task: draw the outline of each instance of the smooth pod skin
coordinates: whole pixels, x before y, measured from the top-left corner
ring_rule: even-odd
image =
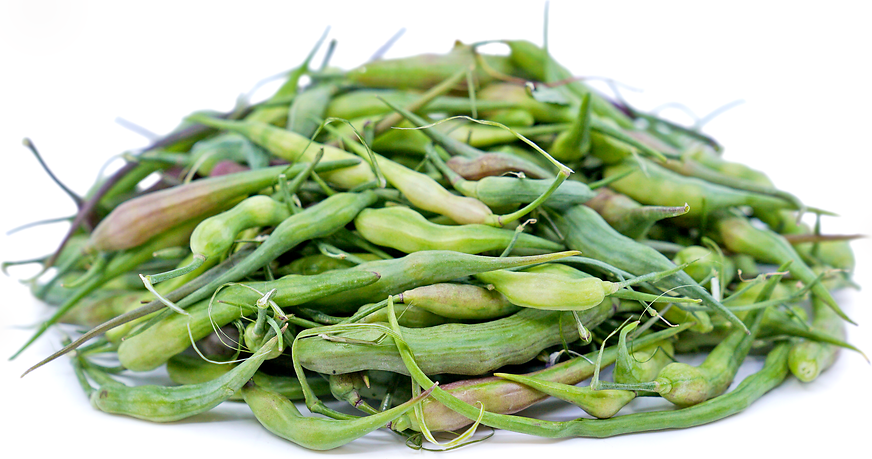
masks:
[[[518,311],[519,307],[513,304],[503,295],[497,291],[469,284],[436,283],[407,290],[399,295],[398,301],[416,306],[444,317],[467,320],[485,320],[503,317]]]
[[[574,311],[582,311],[596,306],[603,302],[606,296],[619,290],[617,284],[593,277],[577,279],[550,273],[498,270],[474,275],[478,280],[493,285],[495,289],[507,297],[511,303],[522,307],[549,310]]]
[[[231,247],[238,233],[247,228],[263,226],[276,226],[291,215],[286,205],[278,202],[267,196],[258,195],[247,198],[229,210],[204,220],[197,226],[192,234],[190,243],[192,252],[209,258],[221,255]]]
[[[578,339],[578,330],[571,314],[562,312],[524,309],[508,317],[475,324],[447,324],[424,328],[404,328],[403,333],[425,372],[429,374],[451,373],[456,374],[479,375],[508,364],[524,363],[535,357],[541,350],[561,342],[561,335],[569,342]],[[307,369],[325,374],[344,373],[373,369],[409,374],[392,340],[385,340],[376,344],[357,344],[310,338],[298,341],[294,356]],[[609,303],[582,312],[579,317],[587,325],[594,328],[614,312]],[[364,330],[351,333],[342,333],[342,337],[374,342],[382,334],[377,331]]]
[[[371,88],[420,89],[430,89],[466,68],[474,69],[474,80],[481,85],[493,80],[493,76],[476,63],[472,47],[458,42],[450,52],[443,54],[427,54],[395,59],[383,59],[369,62],[345,73],[345,79],[358,85]],[[512,67],[506,56],[483,55],[479,56],[484,59],[489,67],[503,74],[511,73]],[[460,86],[465,87],[465,82],[461,82]]]
[[[445,163],[449,168],[467,180],[478,180],[490,176],[499,176],[511,172],[520,172],[533,179],[542,179],[555,175],[544,168],[524,159],[506,152],[483,153],[473,159],[462,156],[453,156]]]
[[[169,387],[151,385],[131,387],[108,381],[104,377],[100,388],[93,391],[90,398],[92,406],[107,413],[122,414],[155,422],[172,422],[208,411],[233,395],[252,377],[267,357],[277,346],[277,339],[273,338],[244,362],[225,374],[213,380],[203,383]]]
[[[286,219],[274,229],[270,236],[252,253],[241,262],[235,265],[215,279],[178,302],[179,307],[185,307],[210,296],[220,286],[229,282],[235,282],[259,269],[302,242],[314,238],[326,236],[345,226],[362,210],[376,201],[376,195],[368,190],[360,193],[338,193]]]
[[[771,196],[734,189],[721,185],[713,184],[697,178],[680,175],[650,161],[640,158],[634,161],[629,160],[607,168],[604,173],[605,178],[633,171],[628,175],[611,183],[613,189],[630,197],[643,204],[665,206],[674,206],[686,203],[690,208],[684,218],[696,220],[717,209],[747,205],[759,212],[770,212],[774,210],[795,207],[792,203]]]
[[[375,303],[383,300],[390,295],[396,295],[415,287],[449,281],[482,272],[524,266],[552,261],[579,253],[574,251],[522,257],[487,257],[440,250],[415,252],[402,258],[369,262],[361,264],[352,269],[378,273],[382,277],[374,284],[361,288],[350,290],[312,302],[308,306],[320,309],[327,313],[342,312],[352,312],[365,303]]]
[[[377,209],[363,209],[354,220],[356,230],[367,240],[375,244],[392,248],[408,253],[426,250],[447,250],[471,254],[475,254],[489,251],[504,250],[515,237],[515,231],[479,224],[451,225],[438,225],[427,220],[419,213],[406,207],[395,206]],[[517,234],[514,247],[518,249],[533,249],[543,252],[552,252],[562,250],[563,245],[525,233]]]
[[[334,293],[371,284],[378,280],[379,276],[373,272],[342,270],[311,276],[286,276],[275,281],[247,283],[248,288],[233,285],[218,292],[214,301],[204,300],[186,309],[190,316],[171,314],[141,332],[129,337],[122,341],[118,349],[118,359],[125,368],[135,371],[148,371],[160,366],[173,356],[190,347],[192,335],[194,341],[201,339],[213,332],[214,328],[222,326],[257,311],[256,302],[267,292],[273,289],[278,290],[272,299],[281,307],[295,305]]]
[[[327,419],[303,416],[292,402],[281,395],[253,384],[246,384],[242,390],[243,398],[254,413],[259,422],[269,431],[300,446],[314,450],[327,450],[337,448],[388,424],[410,410],[424,398],[430,394],[430,390],[424,392],[419,396],[393,408],[373,415],[347,420]]]
[[[455,183],[454,187],[467,196],[474,197],[489,206],[494,208],[533,202],[551,187],[554,179],[532,179],[503,176],[501,177],[485,177],[477,181],[466,181]],[[565,180],[560,185],[547,199],[544,204],[550,207],[558,209],[564,209],[571,206],[585,203],[597,194],[582,182],[571,180]]]
[[[313,161],[319,151],[323,149],[322,162],[349,160],[359,161],[358,157],[341,149],[332,146],[311,142],[309,138],[294,132],[256,121],[232,121],[220,120],[202,115],[193,115],[188,120],[212,127],[242,134],[255,143],[269,151],[274,155],[292,162],[303,161]],[[377,180],[369,165],[361,161],[355,165],[328,172],[320,173],[324,180],[331,184],[344,189],[350,189],[363,184]]]

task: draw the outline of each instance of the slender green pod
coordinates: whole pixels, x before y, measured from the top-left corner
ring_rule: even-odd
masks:
[[[714,210],[738,206],[750,206],[757,212],[764,213],[786,208],[795,208],[794,204],[786,200],[767,195],[734,189],[692,177],[683,176],[642,158],[633,159],[605,168],[604,175],[608,177],[632,172],[611,184],[613,189],[643,204],[668,206],[683,203],[691,208],[684,218],[698,220]]]
[[[305,137],[310,138],[314,135],[320,125],[320,120],[323,119],[329,103],[332,97],[338,92],[339,88],[336,83],[327,81],[323,83],[317,84],[307,88],[296,96],[290,105],[287,118],[286,129],[290,131],[295,132]]]
[[[354,220],[355,228],[363,238],[375,244],[392,248],[408,253],[426,250],[447,250],[472,254],[505,249],[515,236],[515,231],[481,224],[449,225],[439,225],[426,220],[420,213],[405,207],[394,206],[378,209],[363,209]],[[563,245],[525,233],[520,233],[515,242],[515,248],[529,251],[552,252],[562,250]]]
[[[631,352],[627,342],[627,334],[635,329],[639,322],[633,322],[623,327],[620,332],[615,367],[613,371],[613,378],[616,383],[623,384],[633,384],[647,382],[654,380],[663,368],[673,361],[674,348],[670,341],[662,341]]]
[[[721,241],[726,248],[734,252],[749,254],[759,261],[781,265],[790,261],[788,269],[792,275],[807,285],[811,285],[811,291],[834,310],[843,319],[853,324],[855,323],[843,312],[825,286],[817,279],[817,275],[803,262],[801,258],[789,243],[781,236],[771,230],[754,227],[746,217],[729,212],[725,212],[716,214],[711,226],[716,238]]]
[[[579,254],[573,251],[522,257],[491,257],[472,255],[449,251],[422,251],[412,253],[402,258],[369,262],[361,264],[351,269],[374,272],[380,274],[380,279],[372,285],[339,293],[310,303],[312,307],[320,308],[325,312],[353,312],[362,304],[379,302],[389,295],[395,295],[419,286],[449,281],[481,272],[524,266],[557,260],[564,257]]]
[[[581,251],[585,256],[597,259],[638,276],[643,274],[674,269],[675,265],[667,258],[656,250],[622,235],[610,227],[594,210],[584,206],[575,206],[560,215],[554,214],[552,218],[565,239],[564,243],[572,249]],[[659,281],[659,285],[677,292],[688,297],[701,299],[704,305],[715,310],[736,326],[747,331],[744,323],[699,285],[682,270]],[[695,314],[699,321],[710,321],[709,317]]]
[[[579,101],[586,96],[591,98],[591,109],[597,116],[614,121],[626,129],[634,129],[633,121],[611,103],[582,82],[577,80],[570,72],[555,61],[549,54],[547,49],[543,49],[528,41],[522,40],[506,40],[502,41],[510,47],[509,59],[512,63],[538,81],[548,83],[565,82],[566,93],[570,94]]]
[[[215,363],[209,362],[198,356],[179,354],[167,361],[166,368],[169,378],[174,382],[181,385],[199,384],[211,381],[227,373],[239,364]],[[250,379],[257,385],[276,392],[291,400],[303,400],[301,384],[295,377],[269,374],[259,370]],[[331,395],[329,384],[325,379],[313,378],[308,384],[314,393],[318,396],[327,396]],[[241,392],[235,392],[228,400],[242,400]]]
[[[250,383],[242,387],[242,394],[245,401],[252,410],[260,423],[268,430],[276,435],[303,447],[314,450],[327,450],[337,448],[388,424],[410,410],[423,399],[430,395],[432,389],[425,391],[421,394],[394,408],[372,415],[353,419],[341,420],[304,417],[290,400],[275,392]]]
[[[338,148],[313,142],[309,138],[294,132],[263,123],[252,121],[231,121],[221,120],[202,115],[194,115],[189,120],[211,127],[239,133],[269,151],[274,155],[292,162],[303,161],[312,162],[319,151],[323,150],[323,159],[319,166],[328,162],[348,160],[353,160],[355,165],[348,165],[344,168],[321,173],[316,167],[317,172],[329,183],[341,188],[350,189],[376,180],[375,176],[368,165],[352,154]]]
[[[318,253],[296,259],[284,267],[276,271],[277,273],[290,274],[312,275],[338,269],[344,269],[354,267],[357,263],[352,262],[347,259],[339,258]],[[373,261],[381,259],[379,256],[368,253],[352,253],[354,257],[368,261]]]
[[[527,308],[567,311],[581,311],[600,305],[608,296],[654,302],[696,302],[700,301],[654,295],[622,289],[627,286],[644,281],[640,279],[618,283],[606,281],[588,275],[568,266],[556,264],[545,264],[521,271],[499,270],[475,274],[478,280],[492,285],[494,289],[506,296],[511,303]],[[663,273],[650,273],[649,277],[666,277],[672,273],[668,271]]]
[[[470,375],[480,375],[505,365],[524,363],[535,357],[541,350],[561,342],[561,335],[569,342],[578,339],[578,331],[571,313],[525,309],[512,315],[498,320],[472,324],[451,323],[425,328],[404,328],[403,333],[425,372],[429,374],[448,373]],[[372,369],[409,374],[392,340],[379,340],[383,333],[369,329],[338,334],[334,339],[307,339],[295,341],[293,356],[304,368],[325,374],[344,373]],[[590,327],[596,326],[615,312],[609,303],[580,313],[581,320]],[[325,328],[321,336],[329,335],[329,328]]]
[[[810,382],[816,379],[821,373],[832,365],[838,356],[840,347],[832,344],[804,339],[791,347],[788,362],[791,373],[801,381]],[[832,336],[840,340],[845,340],[846,332],[843,320],[821,300],[813,295],[812,302],[813,319],[811,323],[812,328]]]
[[[497,291],[469,284],[443,283],[436,283],[407,290],[397,296],[397,301],[401,303],[410,304],[444,317],[466,320],[486,320],[504,317],[510,314],[517,312],[520,308],[508,301],[506,297]]]
[[[571,162],[576,161],[586,155],[591,147],[591,108],[590,103],[591,93],[583,95],[579,108],[577,117],[567,130],[559,134],[552,144],[550,150],[551,154],[557,159],[564,162]]]
[[[527,177],[534,179],[541,179],[554,176],[554,173],[528,160],[506,152],[493,152],[489,153],[481,152],[481,154],[473,158],[462,156],[453,156],[445,163],[449,168],[467,180],[477,180],[491,176],[500,176],[507,173],[522,173]]]
[[[274,338],[244,362],[222,376],[205,383],[168,387],[151,385],[130,387],[114,381],[107,375],[101,375],[99,371],[92,369],[88,372],[101,386],[92,392],[90,399],[92,406],[107,413],[126,415],[155,422],[170,422],[187,418],[208,411],[237,392],[254,374],[267,357],[278,345],[278,338]]]
[[[408,106],[416,102],[423,94],[419,92],[403,90],[375,89],[360,89],[339,95],[331,99],[324,116],[345,119],[355,119],[385,115],[392,111],[380,99],[385,99],[399,106]],[[461,114],[471,114],[473,107],[469,97],[447,96],[443,95],[435,98],[414,112],[425,114],[432,113],[445,113],[450,115]],[[475,108],[480,111],[493,110],[512,108],[516,106],[515,102],[502,100],[483,100],[477,98]]]
[[[199,220],[195,219],[176,226],[154,237],[143,245],[117,253],[111,259],[100,272],[86,280],[84,284],[77,287],[75,292],[70,296],[58,307],[50,318],[43,322],[34,334],[10,359],[14,359],[50,327],[77,305],[80,300],[110,280],[136,268],[143,263],[153,258],[154,252],[161,249],[187,244],[191,233]]]
[[[192,342],[204,338],[217,328],[258,311],[257,302],[268,292],[276,290],[270,300],[279,307],[294,306],[327,295],[372,284],[380,278],[378,274],[363,270],[341,270],[310,276],[291,275],[270,282],[252,282],[239,285],[232,285],[216,293],[213,299],[203,300],[187,308],[188,315],[171,314],[121,342],[118,351],[118,359],[125,368],[135,371],[148,371],[160,366],[173,356],[187,349]]]
[[[396,306],[399,322],[402,326],[410,328],[423,328],[447,323],[458,322],[456,320],[436,314],[426,309],[410,304],[405,304]],[[385,308],[381,308],[355,321],[357,323],[378,323],[387,321],[387,312]],[[371,305],[364,305],[357,312],[363,311]]]
[[[179,307],[185,307],[208,297],[223,284],[236,281],[254,272],[302,242],[311,239],[326,236],[350,223],[359,211],[374,203],[377,198],[372,191],[367,190],[360,193],[338,193],[286,219],[274,229],[270,236],[246,258],[223,273],[218,277],[189,295],[179,302]]]
[[[661,220],[686,214],[690,209],[689,205],[668,207],[662,206],[644,206],[625,195],[604,187],[596,189],[596,195],[583,203],[595,210],[618,232],[633,239],[640,239],[644,237],[655,223]]]
[[[457,42],[450,52],[443,54],[424,54],[402,58],[372,61],[345,73],[345,78],[352,83],[369,88],[428,89],[451,77],[464,69],[470,69],[473,73],[473,80],[482,86],[493,80],[493,76],[478,64],[477,58],[483,59],[489,68],[504,74],[512,72],[512,66],[506,56],[476,54],[473,47]]]
[[[470,197],[475,198],[492,208],[498,208],[534,202],[549,191],[553,186],[555,180],[547,179],[530,179],[522,177],[496,176],[484,177],[476,181],[468,181],[450,168],[436,155],[427,155],[442,173],[446,176],[453,187],[464,195]],[[551,208],[564,209],[573,205],[585,203],[597,194],[582,182],[571,180],[565,180],[557,186],[543,203]]]
[[[433,392],[433,398],[447,407],[470,420],[480,419],[483,424],[496,428],[550,438],[583,437],[601,438],[630,433],[675,428],[685,428],[712,422],[742,411],[770,390],[782,383],[787,375],[787,362],[788,346],[783,344],[775,347],[768,355],[762,370],[744,379],[735,390],[727,394],[685,409],[640,413],[600,420],[580,419],[569,421],[549,421],[496,413],[481,409],[460,399],[437,387]],[[426,386],[432,382],[418,365],[396,322],[392,320],[390,329],[385,329],[396,342],[402,358],[416,383]]]
[[[236,163],[245,163],[252,169],[261,169],[269,166],[269,153],[240,134],[234,133],[227,133],[197,142],[192,148],[190,153],[185,156],[186,165],[203,175],[210,175],[215,167],[222,161],[231,160]]]
[[[684,248],[675,254],[672,260],[675,264],[687,264],[684,270],[691,278],[700,283],[712,277],[714,273],[723,274],[723,278],[726,282],[722,283],[724,287],[731,282],[737,273],[735,265],[731,259],[727,257],[720,257],[710,249],[700,246],[689,246]]]
[[[541,392],[576,405],[589,414],[600,419],[610,418],[636,397],[636,393],[628,390],[607,389],[603,390],[594,390],[589,386],[581,387],[541,380],[527,376],[502,373],[494,373],[494,376],[528,386]]]

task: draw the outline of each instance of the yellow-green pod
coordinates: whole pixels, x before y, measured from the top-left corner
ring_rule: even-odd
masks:
[[[550,310],[571,310],[580,311],[592,308],[602,303],[606,296],[615,292],[619,289],[617,284],[593,277],[585,278],[573,278],[551,273],[498,270],[474,275],[477,279],[493,285],[495,289],[507,297],[512,303],[523,307]]]

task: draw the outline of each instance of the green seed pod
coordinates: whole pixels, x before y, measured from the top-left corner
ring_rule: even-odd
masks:
[[[515,231],[481,224],[451,225],[439,225],[430,222],[417,212],[405,207],[394,206],[378,209],[365,209],[359,213],[354,222],[357,230],[365,239],[375,244],[392,248],[408,253],[426,250],[445,250],[473,254],[496,250],[504,250],[511,242],[515,236]],[[561,250],[564,246],[526,233],[517,234],[514,248],[519,249],[531,249],[524,252],[551,252]]]
[[[727,285],[731,282],[736,273],[736,269],[731,259],[723,256],[723,266],[718,258],[717,254],[707,248],[699,246],[689,246],[676,253],[672,260],[675,264],[680,265],[691,263],[683,269],[694,281],[701,282],[706,279],[711,277],[714,272],[726,274]]]
[[[399,302],[411,304],[444,317],[459,319],[485,320],[504,317],[519,310],[518,306],[514,305],[503,295],[497,291],[473,285],[467,284],[438,283],[419,287],[401,293],[398,298]]]

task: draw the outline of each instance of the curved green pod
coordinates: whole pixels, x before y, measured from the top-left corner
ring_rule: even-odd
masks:
[[[296,444],[312,450],[327,450],[339,447],[389,424],[394,420],[415,407],[419,402],[430,394],[432,389],[426,391],[402,404],[388,410],[368,416],[343,420],[327,419],[303,416],[291,401],[277,393],[253,384],[247,384],[242,389],[242,397],[254,413],[258,421],[269,431]]]
[[[174,314],[165,317],[153,325],[121,342],[118,351],[118,359],[125,368],[135,371],[148,371],[160,366],[173,356],[187,349],[191,343],[212,333],[214,329],[258,311],[257,303],[268,291],[276,290],[272,299],[279,307],[296,305],[324,296],[374,283],[380,278],[377,273],[361,270],[356,271],[345,270],[327,272],[319,275],[309,276],[290,275],[272,282],[252,282],[239,285],[232,285],[219,291],[215,296],[215,301],[207,299],[187,308],[188,315]]]
[[[239,133],[269,151],[274,155],[292,162],[304,161],[309,162],[314,160],[319,151],[323,150],[323,158],[319,166],[325,162],[342,161],[354,161],[345,167],[320,174],[326,181],[341,188],[348,189],[374,181],[376,178],[369,166],[354,155],[338,148],[313,142],[308,138],[295,132],[273,126],[265,123],[253,121],[230,121],[217,119],[199,114],[189,117],[190,121],[199,123],[211,127]]]
[[[606,296],[618,291],[619,287],[616,283],[605,281],[595,277],[581,278],[572,278],[552,273],[498,270],[474,275],[478,280],[493,285],[495,289],[507,297],[511,303],[527,308],[568,311],[583,311],[601,304]]]
[[[687,204],[679,206],[668,207],[662,206],[644,206],[625,195],[604,187],[597,189],[595,196],[585,202],[586,205],[596,210],[615,230],[628,237],[635,239],[640,239],[644,237],[656,222],[664,219],[683,215],[690,210]]]
[[[421,89],[428,89],[451,77],[464,69],[474,67],[474,80],[481,85],[493,80],[493,76],[476,63],[476,57],[484,59],[489,67],[500,73],[507,74],[512,73],[512,66],[508,58],[504,56],[480,54],[476,56],[472,47],[458,42],[449,53],[441,54],[424,54],[402,58],[371,61],[344,74],[347,80],[357,85],[372,88]],[[462,81],[461,86],[467,86]]]
[[[771,230],[754,227],[747,218],[733,213],[723,212],[716,215],[711,226],[716,238],[721,241],[726,248],[734,252],[747,254],[752,256],[758,261],[780,265],[789,262],[788,271],[795,277],[807,285],[811,285],[811,291],[832,308],[841,317],[849,322],[854,323],[841,309],[826,287],[817,279],[817,275],[805,264],[799,255],[784,238]]]
[[[265,226],[276,226],[290,216],[290,212],[285,204],[278,202],[267,196],[257,195],[248,198],[226,211],[206,219],[198,224],[191,236],[190,244],[192,252],[208,258],[220,255],[229,250],[233,243],[237,234],[246,228]]]
[[[426,250],[447,250],[471,254],[497,250],[501,251],[508,247],[515,236],[515,231],[481,224],[449,225],[438,225],[427,220],[419,213],[406,207],[395,206],[377,209],[363,209],[354,220],[355,228],[365,239],[375,244],[392,248],[408,253]],[[515,249],[529,249],[545,252],[562,251],[563,245],[525,233],[519,233],[514,245]]]
[[[213,380],[203,383],[168,387],[151,385],[130,387],[117,382],[98,371],[89,372],[101,386],[92,392],[90,398],[92,406],[107,413],[121,414],[156,422],[172,422],[205,412],[216,406],[237,392],[254,374],[267,357],[277,346],[277,339],[274,338],[244,362],[225,374]]]
[[[512,303],[503,295],[497,291],[469,284],[443,283],[436,283],[407,290],[397,296],[398,302],[413,305],[444,317],[466,320],[483,320],[499,318],[517,312],[520,308]]]
[[[564,236],[567,247],[580,251],[588,257],[597,259],[637,276],[647,273],[673,269],[677,267],[667,258],[654,249],[637,242],[615,231],[591,208],[584,206],[575,206],[563,213],[552,216],[557,227]],[[709,292],[700,286],[684,272],[680,271],[659,281],[658,285],[666,289],[673,289],[684,296],[701,299],[704,305],[723,315],[732,323],[743,330],[747,330],[743,322],[711,296]],[[694,312],[694,316],[706,329],[711,330],[711,322],[708,316]]]
[[[594,390],[589,386],[579,387],[572,385],[539,380],[531,377],[501,373],[494,373],[494,376],[528,386],[549,395],[576,405],[589,414],[600,419],[610,418],[637,396],[634,391],[612,389]]]
[[[691,208],[684,218],[698,219],[715,210],[738,206],[750,206],[758,212],[764,213],[779,209],[796,208],[791,202],[768,195],[733,189],[725,186],[711,183],[701,179],[680,175],[650,161],[640,158],[634,161],[627,160],[605,169],[604,176],[610,177],[627,173],[630,174],[611,183],[611,187],[641,203],[651,205],[671,206],[686,204]]]
[[[215,363],[205,361],[202,357],[183,354],[179,354],[167,361],[166,368],[169,378],[177,384],[183,385],[198,384],[208,382],[220,377],[235,368],[239,364]],[[291,400],[303,400],[303,394],[300,382],[295,377],[269,374],[259,370],[250,379],[257,385],[276,392]],[[319,396],[329,396],[331,392],[327,381],[320,378],[312,378],[308,383],[313,392]],[[227,400],[242,400],[241,392],[236,392]]]
[[[381,276],[377,282],[367,286],[338,293],[309,303],[308,306],[320,309],[327,313],[340,312],[352,312],[365,303],[375,303],[383,300],[390,295],[395,295],[416,287],[441,282],[445,282],[482,272],[524,266],[552,261],[579,253],[574,251],[522,257],[487,257],[440,250],[415,252],[401,258],[363,263],[351,269],[375,272]]]
[[[508,317],[475,324],[447,324],[424,328],[404,328],[403,333],[423,370],[428,374],[446,373],[472,375],[483,374],[505,365],[524,363],[535,357],[541,350],[561,342],[561,335],[570,343],[578,338],[578,331],[571,313],[528,309],[524,309]],[[337,342],[319,338],[309,338],[297,341],[293,356],[306,368],[323,374],[344,373],[373,369],[409,374],[392,340],[377,341],[381,334],[377,331],[367,329],[358,331],[341,333]],[[589,327],[594,327],[614,313],[610,304],[580,312],[580,319]]]

